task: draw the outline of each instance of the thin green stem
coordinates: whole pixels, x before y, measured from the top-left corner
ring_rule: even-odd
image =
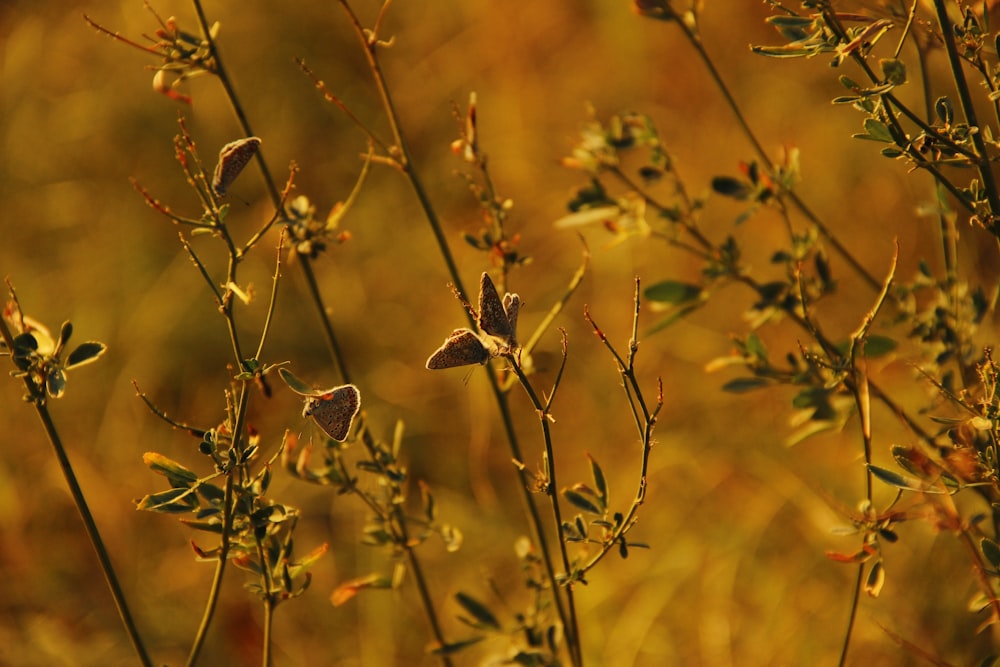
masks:
[[[981,130],[972,133],[972,139],[976,152],[976,164],[990,209],[990,219],[981,221],[994,234],[998,234],[996,220],[1000,213],[1000,192],[997,188],[984,137],[978,122],[975,107],[966,78],[956,43],[955,27],[948,15],[944,0],[934,0],[934,6],[945,46],[951,72],[967,122],[972,127]]]
[[[352,383],[352,378],[345,356],[336,336],[335,330],[331,322],[309,256],[299,255],[301,270],[306,279],[307,286],[310,297],[320,321],[327,347],[344,383]]]
[[[223,522],[220,549],[212,584],[200,624],[186,662],[186,667],[193,667],[197,662],[201,650],[207,637],[208,630],[211,625],[221,592],[221,588],[228,559],[233,513],[233,471],[226,475],[226,484],[224,498]]]
[[[38,385],[30,375],[25,375],[23,379],[32,403],[54,452],[78,512],[99,562],[119,615],[139,660],[144,667],[153,667],[150,659],[125,597],[124,591],[116,575],[110,556],[74,471],[56,426],[48,410],[44,387]],[[8,350],[14,350],[12,334],[5,320],[0,317],[0,334]]]
[[[251,126],[233,85],[222,62],[221,57],[215,40],[211,37],[210,26],[200,0],[192,0],[198,19],[204,39],[208,42],[212,58],[215,63],[215,73],[224,89],[242,130],[246,136],[254,136]],[[283,210],[281,194],[270,172],[262,150],[258,150],[256,157],[272,201],[278,210]]]
[[[266,339],[273,321],[273,317],[275,310],[281,273],[281,262],[282,250],[287,232],[283,229],[279,235],[275,264],[275,271],[272,280],[272,289],[268,304],[268,308],[258,345],[254,358],[256,360],[260,360]]]
[[[409,538],[402,510],[397,508],[398,523],[401,530],[401,534],[408,565],[413,576],[423,606],[426,611],[425,615],[431,627],[432,634],[440,647],[444,648],[447,644],[443,629],[440,623],[421,564],[414,547],[409,544]],[[441,663],[447,667],[452,667],[453,663],[449,655],[443,653],[439,656]]]
[[[549,405],[543,405],[516,359],[516,355],[512,354],[506,358],[537,413],[541,428],[547,464],[545,486],[545,493],[550,500],[555,528],[556,539],[559,547],[563,570],[568,576],[571,570],[564,535],[561,511],[558,499],[558,484],[556,478],[555,456],[551,438]],[[579,632],[575,608],[573,581],[568,581],[564,587],[568,611],[567,616],[560,604],[558,608],[565,631],[572,664],[578,667],[583,664],[579,638]],[[553,586],[553,593],[558,603],[559,597],[557,582],[550,559],[545,560]]]
[[[846,663],[860,601],[860,597],[864,582],[864,563],[858,565],[858,569],[852,597],[847,625],[838,662],[838,667],[844,667]]]
[[[623,381],[623,388],[641,440],[642,451],[636,493],[631,506],[618,527],[611,536],[603,540],[599,551],[580,567],[581,573],[585,573],[598,564],[630,530],[637,523],[639,510],[644,503],[647,490],[648,467],[652,446],[652,435],[658,415],[663,406],[662,380],[659,384],[657,403],[652,413],[648,408],[634,371],[634,362],[638,347],[638,324],[640,308],[640,283],[637,277],[635,290],[632,337],[629,342],[629,352],[624,360],[585,308],[584,316],[593,328],[595,333],[611,354],[615,361]]]
[[[270,591],[264,600],[264,617],[263,640],[262,667],[271,667],[272,663],[272,639],[273,619],[275,604]]]
[[[362,49],[373,76],[375,85],[382,102],[398,154],[393,156],[410,183],[430,226],[455,289],[467,300],[467,295],[440,221],[427,193],[412,163],[412,156],[404,135],[401,130],[395,106],[375,51],[378,46],[377,35],[363,27],[347,0],[337,0],[347,15],[362,45]]]

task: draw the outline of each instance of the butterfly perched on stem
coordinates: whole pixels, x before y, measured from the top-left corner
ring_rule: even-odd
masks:
[[[294,392],[306,398],[302,413],[303,417],[311,417],[322,430],[333,439],[339,442],[346,440],[354,420],[360,409],[361,394],[358,388],[351,383],[324,390],[313,389],[284,367],[278,371],[285,384]]]
[[[474,364],[485,364],[490,358],[511,352],[517,347],[516,336],[516,328],[520,305],[520,296],[508,293],[501,299],[489,274],[485,272],[481,275],[478,311],[473,313],[481,333],[477,333],[467,328],[456,329],[447,337],[442,345],[429,358],[426,363],[427,369],[436,370]]]
[[[220,151],[219,159],[214,172],[212,183],[213,192],[220,197],[225,196],[229,188],[245,167],[258,151],[261,141],[258,137],[247,137],[226,144]]]

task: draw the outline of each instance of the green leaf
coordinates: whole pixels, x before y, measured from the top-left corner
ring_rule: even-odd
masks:
[[[881,559],[874,562],[869,573],[864,585],[864,589],[868,595],[874,598],[878,597],[885,583],[885,571]]]
[[[72,335],[73,330],[73,326],[70,321],[65,321],[61,327],[59,339],[57,345],[57,350],[61,350],[65,346]]]
[[[697,285],[677,281],[667,280],[655,284],[649,287],[644,290],[644,297],[652,301],[675,304],[681,304],[695,300],[701,295],[702,291],[701,287]]]
[[[592,475],[597,492],[598,495],[605,504],[607,503],[608,495],[608,491],[606,479],[602,470],[598,463],[588,453],[587,457],[590,462]]]
[[[72,351],[67,360],[66,368],[70,369],[96,361],[101,356],[105,353],[107,346],[101,342],[89,341],[81,344]]]
[[[845,75],[842,75],[837,78],[842,85],[849,90],[855,91],[860,90],[861,86],[851,78]]]
[[[935,112],[941,122],[950,126],[954,118],[954,110],[950,101],[945,95],[936,99],[934,106]]]
[[[39,345],[37,338],[32,333],[22,333],[15,337],[12,344],[13,358],[17,367],[21,370],[26,370],[30,364],[29,359],[37,352]]]
[[[179,488],[189,488],[198,481],[198,475],[181,464],[158,453],[154,452],[148,452],[143,455],[143,461],[150,469],[158,474],[165,476],[169,481],[172,487]]]
[[[203,498],[213,504],[221,505],[224,499],[225,495],[224,489],[209,483],[201,483],[196,486],[195,489]]]
[[[732,380],[723,385],[722,390],[731,393],[743,393],[769,386],[769,382],[762,378],[745,377]]]
[[[584,495],[572,489],[567,488],[562,490],[562,494],[564,498],[577,508],[592,514],[601,515],[602,513],[601,509],[588,498]]]
[[[905,84],[907,79],[906,72],[906,66],[901,60],[893,58],[880,59],[882,71],[886,82],[897,86]]]
[[[880,121],[874,118],[867,118],[864,123],[865,134],[852,135],[857,138],[866,139],[887,143],[894,143],[892,135],[888,127]]]
[[[451,655],[461,651],[484,640],[484,636],[476,636],[468,639],[452,642],[432,648],[429,652],[433,655]]]
[[[986,537],[983,537],[980,542],[981,549],[984,555],[994,569],[1000,568],[1000,546],[994,541]]]
[[[743,181],[732,177],[724,176],[712,178],[711,185],[712,189],[719,194],[741,200],[745,200],[749,197],[753,190],[751,186]]]
[[[756,333],[751,332],[747,337],[745,343],[746,352],[756,358],[767,361],[768,357],[766,346]]]
[[[298,378],[290,371],[283,367],[278,369],[279,375],[281,378],[292,391],[300,395],[307,396],[318,396],[324,393],[313,388]]]
[[[217,534],[221,534],[223,529],[222,520],[216,521],[195,520],[184,518],[183,517],[179,519],[181,523],[195,530]]]
[[[940,489],[923,483],[920,480],[873,465],[868,465],[869,469],[874,477],[891,486],[905,490],[917,491],[927,493],[944,493]]]
[[[137,502],[137,510],[149,511],[163,513],[187,513],[195,511],[198,507],[198,502],[195,495],[185,488],[173,488],[168,490],[148,495]]]
[[[895,340],[885,336],[873,335],[867,337],[864,348],[865,355],[870,359],[881,357],[886,355],[895,350],[898,346]]]
[[[497,631],[501,630],[501,625],[494,615],[485,605],[469,595],[460,591],[455,596],[456,600],[463,608],[467,612],[474,618],[476,622],[471,624],[476,627],[486,627]]]
[[[65,392],[66,378],[64,371],[58,368],[51,371],[46,378],[46,389],[48,394],[54,398],[59,398],[63,396]]]

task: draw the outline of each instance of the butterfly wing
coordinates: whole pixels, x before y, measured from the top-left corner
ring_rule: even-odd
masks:
[[[256,137],[247,137],[227,144],[220,150],[219,159],[213,175],[212,188],[219,197],[225,196],[229,187],[239,175],[258,150],[261,140]]]
[[[312,418],[320,428],[336,441],[343,442],[347,437],[354,419],[360,408],[360,392],[356,386],[350,384],[336,387],[321,395],[307,398],[303,412],[303,416]]]
[[[518,294],[506,293],[503,298],[503,306],[509,326],[510,332],[510,337],[511,345],[516,347],[516,333],[517,323],[521,302]]]
[[[433,353],[426,362],[426,368],[433,370],[444,369],[474,364],[485,364],[490,357],[489,351],[477,335],[469,329],[457,329],[447,338],[440,348]]]
[[[481,330],[487,334],[508,341],[512,340],[513,334],[507,314],[494,284],[488,273],[484,272],[481,279],[479,302],[478,323]]]

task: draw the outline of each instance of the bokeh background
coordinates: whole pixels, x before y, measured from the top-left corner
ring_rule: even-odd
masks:
[[[140,459],[155,450],[207,473],[195,440],[159,422],[135,396],[133,380],[171,416],[208,427],[222,418],[230,352],[224,326],[200,277],[176,241],[178,229],[146,206],[127,181],[132,176],[174,209],[196,214],[199,208],[171,154],[180,112],[210,164],[219,146],[242,135],[218,85],[206,77],[185,84],[194,106],[183,106],[152,91],[152,57],[95,33],[81,15],[137,40],[156,29],[155,19],[138,0],[93,3],[11,0],[0,4],[0,272],[11,278],[27,313],[55,329],[68,318],[81,340],[103,340],[110,350],[99,363],[71,373],[66,396],[52,409],[155,661],[181,664],[201,616],[213,566],[195,562],[189,541],[212,545],[170,517],[135,512],[133,500],[163,487]],[[648,394],[662,377],[666,403],[657,430],[647,501],[632,537],[653,547],[602,563],[577,596],[589,665],[831,665],[839,655],[856,569],[827,560],[825,550],[854,551],[858,540],[831,534],[865,493],[857,423],[789,448],[790,391],[731,396],[718,389],[731,375],[705,373],[706,363],[728,353],[753,295],[732,287],[718,303],[641,343],[638,366]],[[481,224],[449,144],[458,134],[451,108],[478,93],[481,140],[499,190],[515,202],[511,226],[534,261],[511,275],[511,289],[522,294],[521,337],[539,322],[582,259],[578,237],[553,228],[581,177],[561,167],[592,105],[599,116],[632,109],[652,116],[691,191],[702,194],[713,175],[733,174],[753,153],[698,59],[673,25],[639,19],[624,1],[554,0],[543,3],[440,0],[393,3],[381,33],[396,39],[382,60],[419,168],[469,285],[489,263],[460,239]],[[452,595],[465,590],[509,615],[527,602],[512,545],[527,530],[507,450],[482,372],[426,372],[423,361],[464,318],[427,225],[405,180],[387,168],[376,168],[344,226],[353,237],[317,262],[320,280],[376,436],[388,438],[397,419],[406,423],[405,456],[412,474],[434,488],[442,518],[462,528],[466,544],[454,555],[433,539],[420,549],[449,638],[465,636]],[[862,123],[854,111],[828,102],[843,91],[826,61],[771,61],[750,54],[749,44],[776,43],[763,2],[706,2],[702,27],[706,47],[769,151],[795,145],[803,152],[801,194],[877,276],[886,273],[895,239],[900,243],[900,277],[911,277],[920,258],[940,267],[935,223],[915,213],[931,197],[928,181],[849,137]],[[7,665],[126,665],[135,662],[52,454],[17,380],[0,383],[0,662]],[[210,19],[221,21],[221,52],[268,160],[279,178],[292,159],[301,167],[296,184],[323,212],[347,196],[359,169],[365,139],[346,117],[322,99],[292,60],[301,56],[342,100],[385,137],[388,131],[356,40],[336,2],[278,3],[250,1],[206,4]],[[569,335],[570,359],[553,411],[560,484],[587,479],[587,451],[606,468],[614,504],[625,510],[635,492],[639,445],[613,363],[582,318],[584,303],[620,349],[629,338],[633,280],[696,279],[699,265],[660,244],[643,240],[619,244],[600,228],[583,231],[593,254],[585,282],[557,322]],[[346,579],[390,568],[383,553],[357,544],[365,513],[357,503],[277,472],[270,494],[302,509],[297,550],[328,542],[332,551],[314,569],[312,590],[276,612],[276,665],[429,665],[426,627],[410,582],[397,592],[371,592],[335,609],[328,594]],[[966,604],[976,588],[954,537],[914,522],[885,554],[889,578],[881,598],[862,600],[850,665],[918,664],[891,632],[954,664],[969,664],[988,649]],[[300,377],[319,386],[338,383],[296,266],[286,267],[267,360],[288,362]],[[258,664],[261,612],[232,569],[203,664]],[[768,276],[767,255],[784,240],[781,220],[768,212],[733,230],[740,206],[711,197],[704,226],[715,239],[731,232],[750,244],[753,268]],[[280,387],[271,400],[255,397],[251,419],[272,452],[285,428],[310,435],[298,397]],[[872,297],[835,257],[841,292],[818,314],[832,336],[855,329]],[[271,214],[261,178],[250,169],[233,188],[232,226],[251,231]],[[911,407],[928,401],[902,346],[899,355],[878,365],[878,379]],[[539,462],[538,425],[527,401],[516,392],[513,403],[529,468]],[[963,228],[961,256],[971,271],[988,276],[996,260],[979,258],[986,241]],[[889,445],[908,439],[889,414],[876,412],[875,454],[884,463]],[[266,295],[274,242],[263,245],[243,273]],[[775,353],[794,348],[802,333],[776,326],[760,332]],[[194,31],[191,3],[159,0],[154,9]],[[459,664],[475,664],[505,649],[499,638],[462,654]],[[266,300],[258,299],[241,317],[248,338],[259,327]],[[379,3],[364,0],[355,7],[370,26]],[[559,336],[551,331],[540,348],[554,360]],[[551,382],[551,367],[537,376],[538,387]],[[642,328],[658,317],[644,309]]]

